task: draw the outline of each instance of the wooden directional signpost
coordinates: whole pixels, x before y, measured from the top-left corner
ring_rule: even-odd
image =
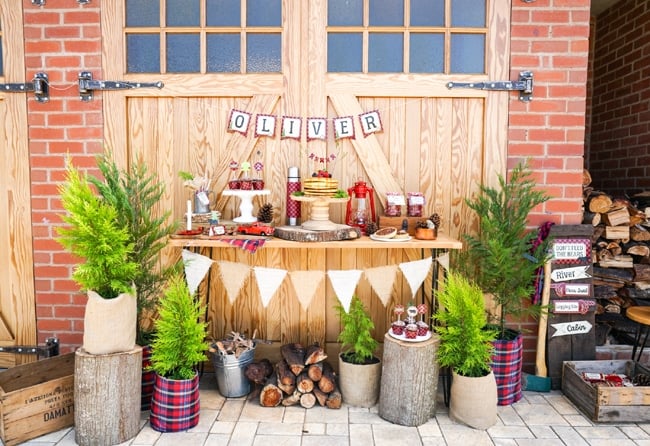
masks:
[[[557,389],[561,387],[563,361],[588,360],[595,359],[595,311],[596,306],[593,291],[592,279],[591,238],[593,229],[593,225],[554,225],[550,231],[552,256],[551,265],[551,299],[548,318],[547,341],[547,364],[552,388]]]

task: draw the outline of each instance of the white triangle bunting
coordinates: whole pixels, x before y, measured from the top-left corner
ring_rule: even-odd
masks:
[[[325,275],[324,271],[291,271],[289,274],[290,279],[302,308],[306,311],[310,304]]]
[[[287,270],[275,268],[255,267],[253,268],[257,283],[258,288],[263,305],[264,308],[266,308],[271,299],[281,284],[287,274]]]
[[[329,270],[327,273],[336,295],[341,304],[347,313],[349,310],[350,304],[355,290],[360,278],[362,271],[360,270]]]
[[[385,266],[377,267],[363,270],[365,275],[372,288],[378,296],[384,307],[386,307],[391,297],[394,284],[398,270],[396,265],[389,265]]]
[[[187,284],[191,295],[194,295],[201,282],[205,277],[214,261],[208,257],[202,255],[183,248],[182,252],[182,256]]]
[[[427,277],[432,264],[432,256],[424,259],[415,261],[400,263],[399,267],[406,278],[410,286],[412,294],[411,298],[413,298],[419,288]]]

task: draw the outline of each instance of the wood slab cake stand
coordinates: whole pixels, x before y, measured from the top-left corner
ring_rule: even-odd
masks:
[[[346,203],[350,200],[347,198],[338,198],[322,196],[312,196],[307,195],[303,196],[292,196],[291,198],[296,201],[310,203],[310,220],[303,222],[302,227],[309,230],[322,231],[341,229],[339,225],[329,220],[329,206],[333,203]]]

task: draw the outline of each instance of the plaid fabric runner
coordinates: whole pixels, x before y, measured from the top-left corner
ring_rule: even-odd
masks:
[[[263,247],[266,240],[261,238],[257,239],[250,239],[228,238],[219,239],[224,242],[234,246],[239,247],[246,250],[252,254],[256,252],[259,248]]]
[[[520,332],[514,340],[497,340],[493,341],[494,347],[491,366],[497,382],[498,400],[498,405],[509,405],[518,401],[522,398],[521,384],[523,337]]]
[[[154,391],[151,402],[150,424],[153,429],[159,432],[175,432],[184,431],[196,426],[199,421],[200,402],[199,399],[199,377],[198,372],[193,379],[187,380],[172,380],[156,375],[154,387]]]

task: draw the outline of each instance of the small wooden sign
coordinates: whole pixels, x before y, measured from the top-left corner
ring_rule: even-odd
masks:
[[[589,321],[583,320],[570,322],[551,324],[552,327],[556,330],[551,337],[562,336],[574,335],[581,334],[585,334],[590,332],[593,326]]]
[[[582,299],[578,300],[557,300],[553,302],[553,306],[552,311],[555,314],[587,314],[593,306],[594,308],[596,304],[594,300],[587,300]]]
[[[573,267],[553,270],[551,274],[551,278],[553,282],[561,282],[565,281],[583,279],[589,278],[592,276],[587,272],[588,266],[579,266],[577,267]]]
[[[582,297],[587,297],[591,295],[591,285],[588,283],[573,283],[569,284],[565,283],[559,283],[557,284],[552,284],[552,288],[556,293],[558,297],[575,297],[573,296]]]
[[[590,260],[591,254],[591,243],[590,239],[580,238],[574,239],[558,239],[553,242],[552,247],[553,263],[560,264],[583,263]]]

